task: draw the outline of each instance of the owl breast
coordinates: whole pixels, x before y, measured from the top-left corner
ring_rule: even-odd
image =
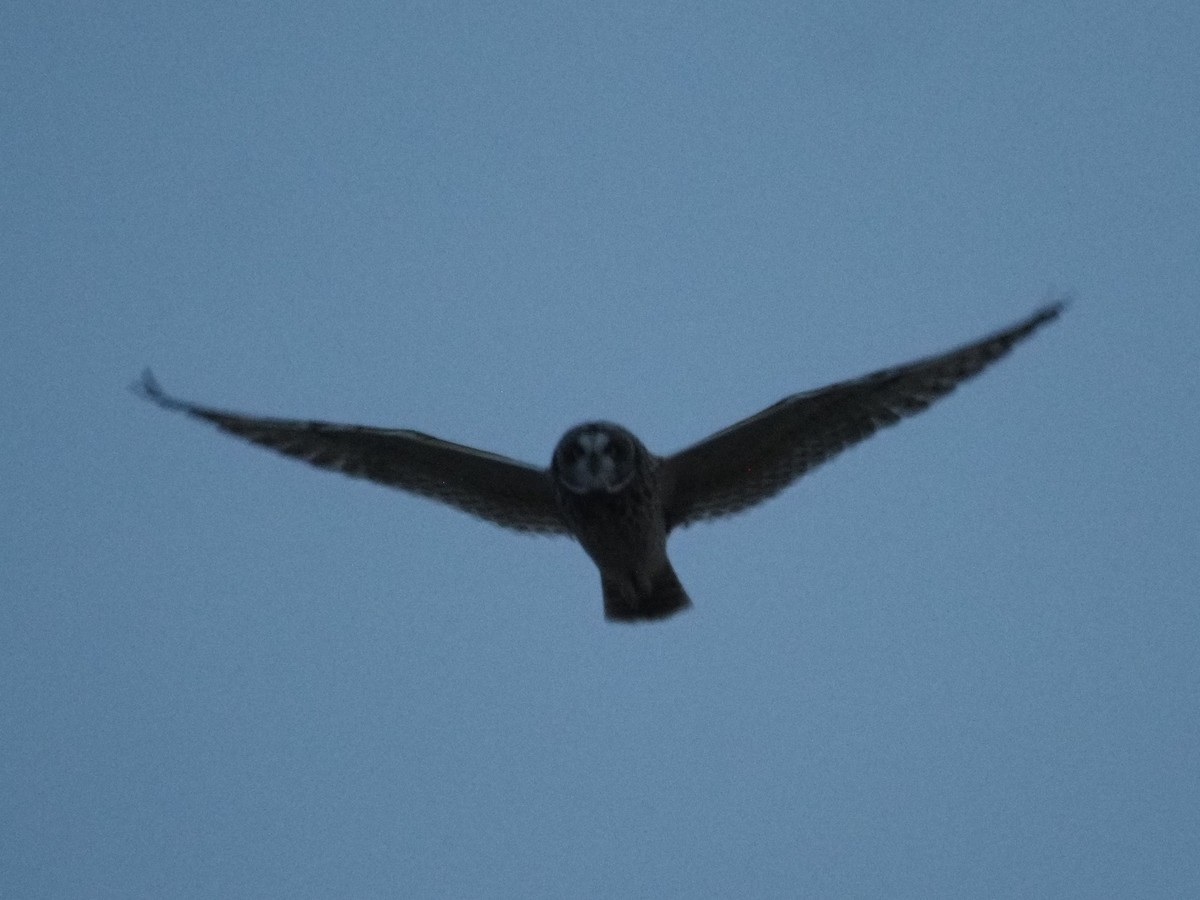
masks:
[[[665,560],[666,533],[661,502],[657,489],[657,471],[640,472],[619,492],[596,491],[580,494],[560,490],[558,497],[563,514],[583,548],[602,570],[613,572],[652,571]]]

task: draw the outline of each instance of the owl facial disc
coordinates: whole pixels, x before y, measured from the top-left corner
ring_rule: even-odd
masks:
[[[618,492],[630,482],[636,473],[633,443],[622,430],[604,423],[590,423],[571,430],[563,437],[555,451],[552,468],[559,483],[572,493],[583,494],[602,491],[609,493]]]

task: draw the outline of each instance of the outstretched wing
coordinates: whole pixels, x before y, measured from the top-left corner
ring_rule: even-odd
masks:
[[[919,412],[1009,352],[1014,345],[1059,316],[1065,305],[1061,301],[1046,307],[1016,325],[949,352],[807,392],[796,394],[662,461],[667,529],[736,512],[768,499],[813,468],[880,429]]]
[[[559,514],[551,479],[547,471],[509,458],[449,442],[411,430],[397,430],[309,421],[251,417],[205,407],[172,398],[164,393],[148,369],[133,390],[162,407],[179,411],[212,423],[227,432],[317,466],[423,495],[514,530],[550,534],[571,533]]]

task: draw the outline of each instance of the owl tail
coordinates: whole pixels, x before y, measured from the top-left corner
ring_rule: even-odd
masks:
[[[672,615],[690,606],[691,602],[670,563],[666,562],[652,581],[648,592],[640,591],[635,583],[602,577],[602,584],[606,618],[613,621],[632,621],[661,619]]]

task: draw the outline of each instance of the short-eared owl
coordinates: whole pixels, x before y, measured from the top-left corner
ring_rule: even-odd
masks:
[[[178,400],[164,393],[148,369],[134,389],[158,405],[204,419],[237,436],[316,465],[422,495],[517,531],[568,535],[576,538],[599,568],[607,618],[622,621],[664,618],[691,605],[667,557],[666,538],[674,528],[734,513],[766,500],[818,465],[880,429],[919,412],[992,363],[1061,312],[1064,304],[1055,302],[1014,326],[949,352],[791,396],[671,456],[655,456],[628,430],[608,422],[591,422],[571,428],[557,444],[548,470],[413,431],[239,415]]]

